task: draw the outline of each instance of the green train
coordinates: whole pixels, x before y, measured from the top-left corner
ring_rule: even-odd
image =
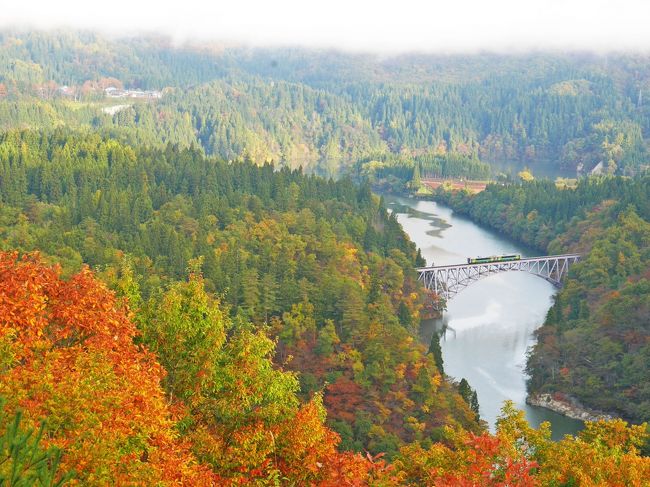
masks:
[[[521,259],[521,254],[513,254],[511,255],[493,256],[487,257],[467,258],[467,264],[477,264],[499,262],[515,261]]]

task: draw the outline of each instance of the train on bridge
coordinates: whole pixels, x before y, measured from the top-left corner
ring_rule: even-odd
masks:
[[[447,302],[472,283],[497,273],[513,271],[521,271],[538,276],[550,282],[557,287],[562,286],[562,281],[568,272],[569,267],[580,260],[580,254],[572,254],[532,257],[523,257],[519,254],[484,257],[467,258],[467,263],[448,265],[424,267],[416,269],[419,274],[418,280],[422,282],[425,287]],[[435,306],[440,306],[439,300]]]
[[[521,260],[521,254],[513,254],[509,255],[495,256],[485,257],[467,258],[467,264],[481,264],[490,263],[505,262]]]

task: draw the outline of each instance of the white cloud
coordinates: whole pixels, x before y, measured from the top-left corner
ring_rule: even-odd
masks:
[[[394,52],[407,50],[436,51],[514,50],[543,49],[633,50],[650,51],[650,29],[646,27],[650,12],[650,2],[643,0],[535,0],[447,0],[443,1],[399,0],[356,1],[352,0],[220,0],[212,1],[190,0],[166,1],[110,0],[101,2],[82,0],[0,0],[0,26],[27,25],[42,27],[68,27],[98,29],[114,32],[129,32],[152,31],[169,34],[181,39],[194,37],[241,42],[257,45],[300,45]]]

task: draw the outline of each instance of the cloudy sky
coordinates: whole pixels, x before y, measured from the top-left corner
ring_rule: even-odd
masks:
[[[240,42],[255,45],[304,45],[314,47],[333,47],[365,51],[452,51],[554,49],[650,51],[650,0],[397,0],[178,0],[174,1],[112,0],[0,0],[0,26],[75,27],[122,33],[149,32],[164,32],[180,40],[195,38]]]

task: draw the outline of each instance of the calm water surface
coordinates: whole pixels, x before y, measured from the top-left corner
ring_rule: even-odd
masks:
[[[431,320],[422,324],[422,339],[428,344],[435,330],[445,329],[441,342],[445,373],[457,379],[466,378],[478,394],[481,417],[487,421],[492,429],[504,400],[511,399],[519,409],[524,410],[529,422],[536,427],[543,421],[551,421],[553,438],[561,438],[564,434],[577,432],[583,423],[543,409],[526,405],[525,366],[527,349],[534,344],[533,331],[540,326],[551,303],[555,288],[545,280],[526,273],[510,272],[489,277],[473,284],[448,303],[448,310],[441,320]],[[465,262],[467,257],[518,253],[525,257],[537,254],[452,212],[449,208],[434,202],[400,197],[386,196],[385,200],[411,238],[421,250],[428,265],[454,264]]]

